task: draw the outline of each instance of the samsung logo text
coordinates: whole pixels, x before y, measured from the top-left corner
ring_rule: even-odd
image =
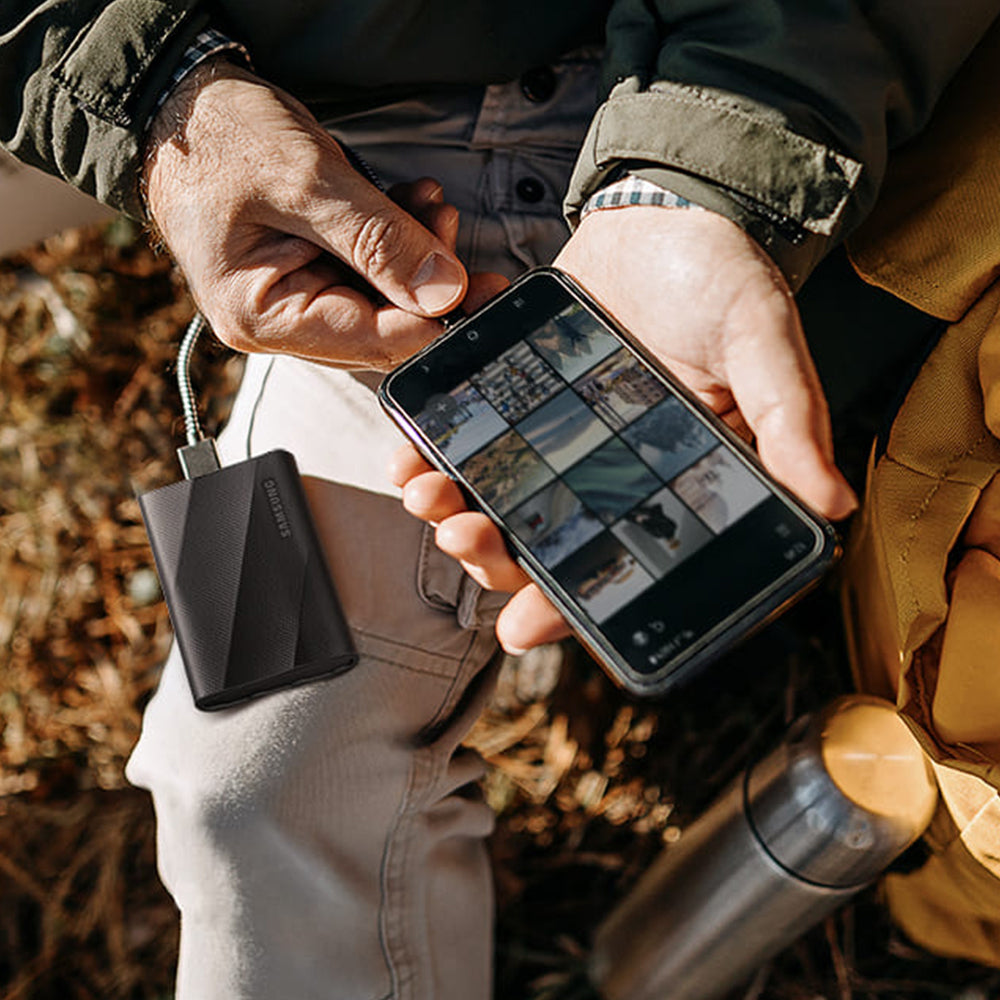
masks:
[[[286,539],[292,536],[291,524],[282,501],[277,482],[273,477],[264,480],[262,484],[273,519],[281,538]]]

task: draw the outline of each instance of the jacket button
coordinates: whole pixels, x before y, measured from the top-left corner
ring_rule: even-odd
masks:
[[[519,199],[527,203],[533,204],[539,202],[544,198],[545,190],[542,182],[533,177],[523,177],[516,183],[515,188],[516,193]]]
[[[523,95],[530,101],[534,103],[542,103],[548,101],[555,92],[557,84],[556,75],[550,67],[542,66],[527,70],[520,78],[520,84]]]

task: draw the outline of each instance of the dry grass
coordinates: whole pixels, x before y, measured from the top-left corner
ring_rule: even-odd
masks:
[[[177,401],[169,374],[178,331],[192,310],[168,262],[147,249],[127,222],[104,230],[66,234],[0,266],[0,719],[0,998],[66,999],[170,996],[176,948],[176,913],[155,875],[152,811],[146,796],[125,786],[123,769],[171,637],[134,494],[173,477]],[[211,366],[213,391],[223,398],[235,383],[235,371],[221,358]]]
[[[176,945],[176,916],[155,875],[152,814],[145,796],[125,786],[123,768],[170,637],[133,493],[173,478],[179,407],[169,375],[178,333],[192,309],[167,260],[154,256],[126,223],[103,230],[69,233],[0,266],[0,822],[0,1000],[169,998]],[[786,722],[848,687],[831,596],[822,592],[728,659],[724,668],[660,707],[620,695],[572,646],[562,667],[540,658],[505,671],[495,704],[469,737],[491,764],[485,792],[500,816],[493,844],[499,902],[497,1000],[578,1000],[593,996],[582,973],[591,930],[625,888],[741,770],[752,756],[775,742]],[[1000,997],[1000,973],[967,964],[941,961],[910,947],[888,925],[873,893],[868,893],[766,966],[738,996],[749,999]],[[219,424],[238,376],[239,362],[221,351],[198,361],[209,427]]]

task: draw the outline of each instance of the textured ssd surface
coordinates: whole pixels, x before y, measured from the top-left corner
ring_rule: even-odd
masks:
[[[269,690],[336,673],[352,665],[356,658],[304,495],[293,457],[287,452],[275,451],[194,479],[181,481],[139,497],[172,621],[198,707],[220,707]]]

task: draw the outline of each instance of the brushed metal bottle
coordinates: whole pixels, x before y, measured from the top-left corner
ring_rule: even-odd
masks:
[[[634,889],[598,929],[590,967],[592,981],[609,1000],[712,1000],[744,981],[760,965],[878,876],[928,826],[938,795],[930,767],[914,737],[889,702],[866,696],[841,697],[816,716],[795,723],[778,749],[752,767],[653,864]]]

